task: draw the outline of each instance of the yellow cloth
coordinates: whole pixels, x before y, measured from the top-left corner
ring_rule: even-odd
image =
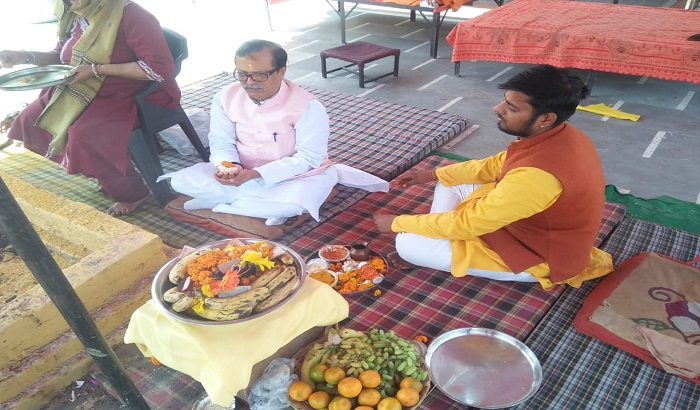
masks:
[[[602,103],[585,106],[577,106],[577,109],[580,110],[602,115],[614,118],[626,120],[630,120],[636,122],[641,116],[636,114],[628,113],[624,112],[608,106]]]
[[[228,407],[236,393],[248,386],[253,365],[269,357],[300,334],[315,326],[327,326],[345,319],[349,313],[349,306],[346,300],[329,286],[315,280],[307,279],[297,294],[288,303],[261,317],[236,324],[215,326],[192,325],[171,318],[161,313],[152,300],[148,302],[134,312],[125,335],[125,343],[135,343],[145,357],[155,356],[164,365],[189,375],[200,382],[213,402],[218,405]]]
[[[478,237],[483,234],[492,232],[518,220],[523,219],[545,210],[559,198],[563,188],[556,177],[540,169],[532,167],[517,168],[511,171],[497,184],[493,182],[500,174],[506,155],[505,151],[488,158],[457,163],[436,169],[436,173],[441,183],[446,186],[462,184],[484,184],[475,190],[451,212],[417,215],[402,215],[394,219],[392,226],[393,232],[410,232],[432,238],[450,239],[452,253],[451,272],[454,277],[465,276],[469,268],[506,272],[511,271],[498,254]],[[607,253],[592,246],[590,264],[582,273],[566,281],[570,286],[579,287],[583,281],[602,276],[612,271],[612,257]],[[549,279],[550,269],[546,262],[525,270],[537,279],[544,289],[549,290],[555,285]]]

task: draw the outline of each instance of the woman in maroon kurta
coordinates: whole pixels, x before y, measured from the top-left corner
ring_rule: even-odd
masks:
[[[137,4],[122,0],[123,5],[117,6],[112,3],[104,8],[123,7],[112,50],[105,63],[100,63],[98,58],[90,58],[88,51],[76,65],[73,47],[93,23],[79,13],[82,8],[96,6],[100,3],[120,2],[117,0],[71,0],[70,25],[66,35],[52,52],[0,51],[0,62],[5,66],[26,63],[39,65],[56,64],[70,64],[72,56],[75,76],[67,85],[89,84],[97,78],[102,81],[97,92],[74,122],[68,126],[66,141],[55,150],[55,135],[36,125],[57,89],[53,87],[42,90],[40,97],[23,110],[14,122],[8,136],[13,139],[23,140],[26,148],[63,164],[69,174],[81,174],[98,179],[102,190],[116,202],[107,211],[110,215],[119,216],[130,213],[145,200],[149,193],[140,174],[135,170],[127,147],[131,132],[138,126],[138,116],[133,96],[147,84],[143,81],[164,81],[163,85],[147,98],[151,102],[173,108],[180,103],[180,91],[174,79],[174,63],[160,26],[156,18]]]

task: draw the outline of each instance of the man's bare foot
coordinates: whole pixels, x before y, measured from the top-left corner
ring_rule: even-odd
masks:
[[[133,202],[116,202],[109,207],[107,211],[107,214],[114,217],[118,217],[128,215],[141,205],[148,197],[148,195],[143,198],[137,201]]]
[[[396,270],[409,270],[414,269],[419,267],[404,260],[399,256],[398,252],[392,252],[387,255],[387,261],[390,267]]]

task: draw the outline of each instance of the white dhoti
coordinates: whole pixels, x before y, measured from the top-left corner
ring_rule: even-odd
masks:
[[[209,209],[216,212],[271,219],[295,216],[307,212],[316,220],[320,220],[319,209],[337,183],[364,189],[370,191],[388,191],[389,183],[377,177],[360,170],[341,165],[330,166],[324,172],[314,175],[289,179],[275,184],[265,185],[262,179],[250,180],[240,186],[223,185],[214,179],[215,167],[212,163],[199,163],[182,170],[163,175],[157,180],[170,179],[171,187],[176,191],[194,198],[184,204],[185,209]]]
[[[402,259],[415,265],[442,271],[451,272],[452,252],[449,239],[438,239],[407,232],[397,234],[396,240],[396,249]],[[436,186],[430,213],[448,212],[454,210],[458,204],[468,197],[480,185],[474,184],[463,184],[447,187],[439,182]],[[516,273],[469,268],[467,274],[490,279],[503,281],[538,282],[536,278],[526,272]],[[425,252],[427,248],[431,252]]]

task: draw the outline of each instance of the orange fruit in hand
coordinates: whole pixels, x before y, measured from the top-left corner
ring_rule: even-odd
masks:
[[[328,405],[328,410],[352,410],[352,402],[346,397],[338,396],[334,397]]]
[[[381,400],[377,405],[376,409],[379,410],[402,410],[402,406],[400,402],[396,398],[392,397],[386,397]]]
[[[396,397],[402,405],[408,407],[416,405],[420,399],[419,393],[414,389],[410,387],[405,387],[407,388],[402,388],[396,393]]]
[[[419,394],[422,389],[423,391],[423,383],[420,382],[412,377],[404,377],[399,384],[399,388],[403,389],[405,387],[411,387],[415,389]]]
[[[381,382],[381,375],[377,372],[373,370],[364,370],[358,377],[363,387],[368,388],[375,388],[379,386]]]
[[[309,372],[309,376],[311,380],[317,383],[321,383],[325,382],[324,373],[328,366],[319,363],[313,366],[312,367]]]
[[[297,401],[306,401],[313,392],[313,388],[308,383],[301,381],[295,381],[289,386],[288,390],[289,396],[292,400]]]
[[[366,406],[374,406],[382,399],[380,392],[374,389],[369,389],[365,388],[367,389],[363,389],[357,397],[358,404]]]
[[[346,377],[341,379],[337,386],[339,394],[345,397],[352,398],[357,397],[360,393],[362,389],[362,384],[357,378],[353,377]]]
[[[329,404],[331,400],[330,396],[327,392],[323,391],[314,391],[308,398],[308,402],[311,407],[315,409],[321,409],[326,408]]]
[[[346,375],[345,371],[339,367],[330,367],[324,371],[324,378],[326,383],[333,384],[338,384]]]

